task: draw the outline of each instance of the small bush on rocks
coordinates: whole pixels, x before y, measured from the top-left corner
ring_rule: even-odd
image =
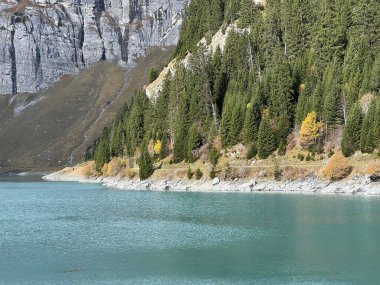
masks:
[[[137,174],[136,171],[132,170],[134,169],[129,169],[129,167],[125,172],[126,177],[130,179],[133,179],[136,175]]]
[[[246,155],[247,160],[249,160],[255,158],[257,154],[257,149],[256,144],[252,144],[249,149],[247,153],[247,157]]]
[[[187,177],[190,181],[193,177],[194,173],[191,169],[190,166],[187,171]]]
[[[335,154],[333,150],[333,149],[330,148],[328,151],[328,158],[330,158]]]
[[[349,176],[349,175],[352,171],[353,167],[349,164],[349,160],[342,155],[338,154],[336,154],[331,157],[328,163],[321,171],[323,176],[327,178],[332,181],[336,181],[341,180]]]
[[[282,175],[282,171],[276,162],[274,169],[273,175],[275,180],[277,181],[281,181]]]
[[[211,179],[215,179],[213,178],[217,177],[217,172],[216,172],[214,167],[213,167],[209,175]]]
[[[203,172],[199,169],[201,168],[197,168],[197,170],[195,172],[195,178],[196,180],[200,180],[202,178],[203,174]]]

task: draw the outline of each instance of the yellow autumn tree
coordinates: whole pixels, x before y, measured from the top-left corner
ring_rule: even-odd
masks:
[[[312,112],[307,115],[307,116],[303,121],[301,125],[300,134],[300,143],[302,147],[308,147],[316,143],[319,138],[321,137],[323,130],[323,125],[321,122],[317,122],[317,116],[316,112]]]
[[[159,140],[157,140],[154,145],[154,153],[155,155],[159,155],[161,151],[162,147],[162,142]]]

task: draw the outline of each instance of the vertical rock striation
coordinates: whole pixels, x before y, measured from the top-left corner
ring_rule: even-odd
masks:
[[[163,46],[174,45],[177,41],[184,8],[187,0],[58,0],[0,0],[0,94],[13,94],[21,92],[34,92],[47,87],[58,80],[62,75],[75,73],[84,68],[100,60],[116,61],[123,65],[133,66],[135,58],[145,55],[147,50],[153,46]]]

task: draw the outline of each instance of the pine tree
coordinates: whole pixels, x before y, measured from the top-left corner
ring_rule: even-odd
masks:
[[[258,155],[261,159],[265,159],[269,157],[276,149],[276,145],[275,140],[274,133],[270,125],[269,121],[268,116],[264,116],[260,124],[260,128],[259,129],[257,147],[258,151]]]
[[[261,117],[260,106],[256,99],[255,101],[249,103],[246,110],[245,115],[243,130],[244,136],[244,142],[247,144],[251,142],[253,142],[257,140],[260,123]]]
[[[373,152],[375,147],[374,143],[375,139],[373,131],[373,123],[375,120],[376,110],[376,106],[373,102],[370,106],[368,111],[365,117],[363,122],[363,126],[361,131],[360,144],[360,148],[362,153],[371,153]]]
[[[223,107],[224,97],[228,85],[228,81],[226,72],[225,71],[224,66],[222,63],[222,53],[220,47],[218,46],[214,53],[212,64],[213,72],[213,81],[212,90],[214,101],[217,107],[217,111],[220,117],[221,117]]]
[[[94,158],[96,166],[96,171],[100,171],[104,164],[108,162],[110,160],[109,145],[109,129],[105,128],[102,133],[102,135],[95,147],[94,156]]]
[[[189,99],[186,93],[180,102],[178,112],[176,118],[174,133],[175,138],[173,150],[173,162],[178,163],[185,159],[187,155],[187,149],[188,133],[189,121],[188,117],[189,113]]]
[[[227,22],[230,23],[237,19],[238,17],[239,12],[240,8],[240,0],[230,0],[226,1],[225,9],[225,13],[224,17]]]
[[[239,101],[234,107],[232,114],[232,119],[231,123],[232,123],[231,127],[230,140],[229,145],[233,145],[237,144],[240,140],[240,136],[243,126],[243,118],[242,103],[241,105]]]
[[[220,127],[220,130],[222,143],[224,147],[231,146],[232,121],[232,116],[234,105],[234,96],[231,92],[227,92],[226,94],[225,101],[223,105],[223,109]]]
[[[148,84],[149,83],[150,83],[154,81],[158,76],[159,75],[159,71],[157,69],[153,68],[151,68],[149,72]]]
[[[322,0],[317,3],[319,4],[318,9],[316,26],[313,38],[312,47],[313,56],[319,73],[321,75],[325,66],[335,58],[341,60],[343,53],[345,41],[345,37],[344,30],[341,25],[337,11],[340,7],[334,7],[334,1],[328,0]]]
[[[290,130],[290,128],[294,110],[293,101],[292,79],[291,75],[289,65],[285,57],[282,55],[280,46],[277,45],[273,56],[273,60],[271,64],[270,94],[270,110],[271,118],[276,119],[276,121],[280,121],[282,130],[280,131],[284,134],[285,138]],[[283,129],[284,126],[287,129]],[[281,126],[278,124],[279,128]]]
[[[245,28],[249,26],[253,22],[256,17],[256,13],[258,12],[258,8],[256,4],[251,1],[253,0],[241,0],[240,6],[240,10],[239,15],[240,15],[239,20],[239,26],[243,28]]]
[[[362,117],[360,105],[356,104],[351,110],[349,114],[345,128],[343,134],[341,145],[342,152],[344,156],[348,157],[355,153],[355,151],[360,149],[360,142],[362,123]]]
[[[336,59],[333,63],[329,64],[325,71],[323,79],[323,88],[324,96],[322,117],[328,128],[333,127],[343,121],[342,106],[342,100],[340,86],[341,75],[338,70],[338,64]]]
[[[373,139],[372,144],[373,148],[378,148],[380,151],[380,100],[377,98],[375,101],[376,106],[376,110],[372,123],[372,131]]]
[[[211,12],[209,21],[210,23],[210,31],[213,33],[215,33],[220,27],[223,21],[224,7],[224,1],[220,0],[211,0]]]
[[[197,148],[199,145],[200,141],[200,137],[199,135],[195,124],[192,124],[189,130],[187,146],[187,158],[188,162],[193,163],[196,159],[193,154],[193,150]]]
[[[150,155],[146,144],[142,145],[141,154],[139,162],[139,176],[141,180],[145,180],[147,179],[153,174],[154,170],[153,165],[153,161],[151,155]]]
[[[380,92],[380,54],[378,54],[375,61],[374,61],[371,74],[370,84],[369,84],[372,91],[379,92]]]

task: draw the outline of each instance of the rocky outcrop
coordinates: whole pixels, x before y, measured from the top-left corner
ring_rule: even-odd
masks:
[[[249,27],[244,29],[240,28],[235,24],[231,24],[226,27],[220,28],[212,37],[210,43],[208,43],[207,39],[203,38],[198,42],[198,46],[202,45],[205,49],[205,52],[212,55],[216,50],[219,47],[223,53],[228,36],[231,32],[242,33],[240,34],[252,32]],[[188,66],[191,55],[191,53],[188,53],[185,58],[178,62],[177,59],[173,59],[161,72],[158,77],[145,88],[146,94],[150,100],[155,101],[162,90],[164,80],[165,80],[169,74],[171,76],[175,74],[176,66],[177,63],[186,66]],[[264,4],[264,2],[258,1],[254,1],[258,4]]]
[[[134,59],[145,54],[151,46],[166,46],[176,44],[186,0],[71,0],[0,0],[0,94],[13,94],[23,92],[35,92],[48,86],[55,82],[64,74],[72,74],[100,60],[116,61],[123,65],[134,66]]]

